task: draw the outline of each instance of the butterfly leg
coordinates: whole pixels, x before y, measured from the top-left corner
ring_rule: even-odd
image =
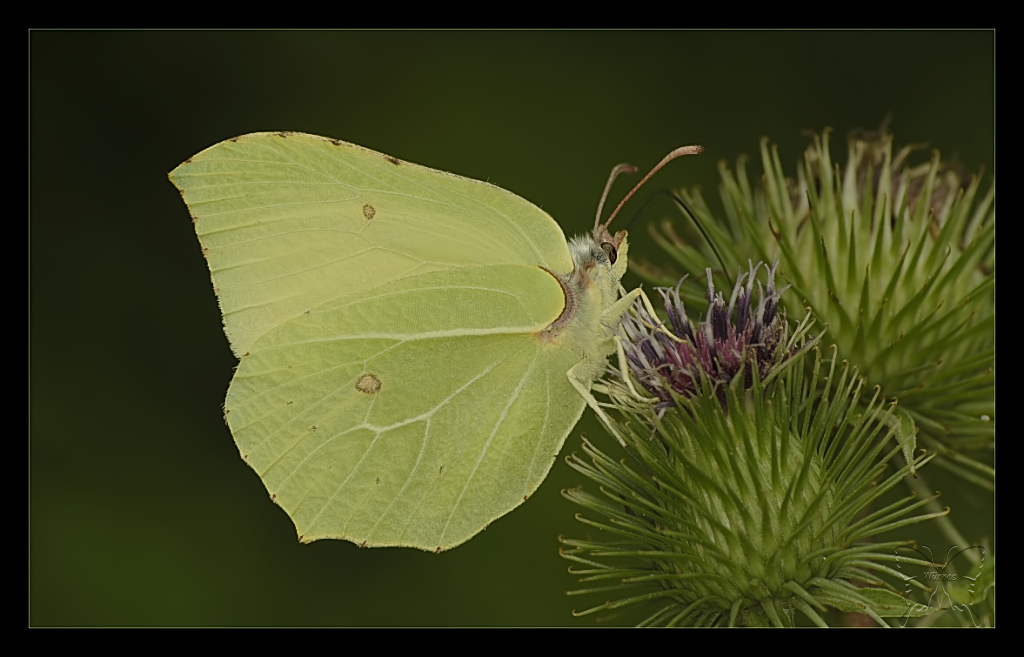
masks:
[[[648,324],[649,328],[665,335],[674,342],[685,343],[686,341],[673,334],[657,314],[649,298],[641,289],[640,292],[640,297],[649,315],[657,324],[656,326]]]
[[[628,312],[633,303],[638,297],[642,298],[649,310],[653,312],[650,302],[640,287],[627,293],[607,310],[602,318],[602,322],[605,326],[610,327],[618,324],[624,314]],[[619,368],[624,382],[634,398],[640,401],[651,401],[638,393],[632,384],[627,364],[621,337],[615,333],[613,338],[618,359]]]
[[[617,324],[625,312],[629,311],[634,301],[639,298],[649,315],[653,320],[658,322],[658,326],[649,325],[649,328],[663,332],[676,341],[681,341],[668,330],[658,316],[649,298],[641,287],[629,292],[623,292],[623,296],[604,313],[603,322],[607,327],[613,323]]]
[[[635,400],[646,403],[651,403],[657,400],[647,397],[640,394],[633,385],[632,378],[629,374],[629,369],[623,345],[622,340],[619,336],[615,336],[616,348],[619,368],[623,382],[626,386]]]
[[[640,287],[625,294],[606,311],[601,321],[608,328],[618,324],[624,314],[630,310],[635,300],[640,298],[651,318],[658,322],[658,326],[651,326],[652,329],[663,332],[676,341],[682,341],[666,329],[657,315],[650,300]],[[623,381],[633,397],[638,401],[649,402],[653,400],[640,394],[633,385],[630,377],[621,337],[617,335],[613,335],[619,368],[622,375]]]
[[[591,375],[593,371],[593,362],[585,358],[568,370],[567,375],[570,382],[583,398],[588,406],[592,408],[602,422],[620,443],[625,448],[626,443],[616,430],[613,423],[590,390],[594,379]]]
[[[614,334],[617,326],[622,317],[629,309],[638,296],[643,295],[642,289],[638,288],[626,293],[619,299],[609,306],[602,316],[601,323]]]
[[[638,288],[639,295],[646,309],[652,318],[659,319],[649,298],[646,294],[642,289],[643,288]]]
[[[594,382],[603,372],[607,364],[606,358],[617,350],[616,329],[620,320],[640,293],[638,289],[625,294],[608,307],[602,315],[601,323],[607,331],[607,350],[601,356],[600,360],[592,358],[585,358],[567,371],[569,381],[622,445],[626,444],[614,429],[614,426],[603,408],[590,391]]]
[[[638,296],[649,313],[653,316],[657,316],[650,300],[642,288],[636,288],[635,290],[628,292],[620,285],[619,290],[624,300],[627,297],[632,303]]]

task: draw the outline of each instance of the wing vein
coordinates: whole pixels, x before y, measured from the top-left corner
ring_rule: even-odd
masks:
[[[534,357],[509,400],[504,407],[479,456],[464,486],[451,510],[439,537],[439,543],[444,544],[444,536],[458,508],[476,473],[484,459],[494,438],[506,419],[510,410],[520,396],[524,385],[533,370],[537,360],[539,352]]]
[[[493,364],[483,372],[471,379],[428,412],[416,417],[385,427],[376,428],[365,424],[352,428],[352,430],[363,428],[373,431],[377,434],[362,457],[343,482],[339,486],[313,519],[309,522],[309,527],[313,527],[324,511],[328,508],[347,482],[352,477],[369,454],[381,436],[391,430],[431,416],[471,385],[488,374],[505,359],[501,359]],[[318,451],[334,440],[338,436],[333,436],[314,451]],[[303,460],[303,464],[312,454]],[[294,474],[294,470],[289,476]]]

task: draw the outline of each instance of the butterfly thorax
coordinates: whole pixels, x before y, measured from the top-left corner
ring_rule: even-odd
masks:
[[[571,348],[578,352],[582,358],[591,363],[596,373],[603,369],[606,358],[614,351],[614,326],[605,326],[601,321],[606,312],[619,297],[619,282],[626,269],[626,241],[623,233],[616,248],[612,250],[612,255],[590,234],[569,239],[568,246],[574,265],[574,270],[566,275],[553,272],[563,288],[566,298],[565,311],[545,332],[546,339]]]

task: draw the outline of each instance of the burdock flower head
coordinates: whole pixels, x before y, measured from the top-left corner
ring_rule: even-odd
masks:
[[[786,174],[776,148],[762,141],[760,185],[749,181],[743,157],[733,171],[721,163],[723,215],[716,217],[697,191],[680,192],[727,266],[733,267],[750,259],[779,260],[779,273],[793,288],[779,299],[793,317],[802,317],[805,307],[830,329],[825,339],[873,385],[880,386],[885,396],[900,399],[898,414],[903,425],[917,428],[924,446],[938,454],[936,464],[986,488],[993,489],[994,393],[995,184],[983,185],[981,175],[968,176],[962,166],[942,160],[937,152],[921,163],[912,161],[921,147],[893,148],[893,137],[884,130],[851,134],[846,164],[840,167],[831,157],[828,131],[814,138],[795,170]],[[665,222],[653,235],[686,273],[701,274],[707,265],[719,266],[703,236],[686,234],[688,221],[674,225]],[[637,273],[657,283],[675,282],[680,276],[641,263]],[[684,285],[682,293],[692,299],[699,291]]]
[[[716,293],[711,270],[707,269],[707,319],[695,325],[688,319],[679,288],[659,288],[668,318],[668,327],[639,300],[632,314],[624,319],[620,328],[630,373],[650,393],[660,399],[659,410],[675,405],[675,397],[689,397],[696,393],[705,379],[724,397],[723,385],[742,372],[745,377],[745,387],[752,385],[755,374],[765,381],[774,368],[786,361],[794,351],[788,340],[788,323],[778,315],[780,291],[774,286],[777,263],[768,270],[766,289],[757,281],[758,299],[755,305],[754,285],[761,262],[755,267],[751,262],[748,273],[741,273],[727,305],[721,292]]]
[[[569,593],[602,596],[604,601],[576,613],[585,614],[633,609],[643,610],[635,619],[645,625],[794,625],[802,618],[823,626],[831,619],[828,609],[865,614],[879,624],[908,613],[903,582],[885,562],[896,560],[894,549],[907,541],[871,542],[873,536],[943,513],[910,515],[929,500],[878,501],[914,467],[928,459],[920,455],[910,464],[894,464],[893,457],[902,451],[892,423],[893,406],[834,354],[825,359],[809,337],[810,315],[793,331],[778,308],[773,268],[765,268],[767,281],[754,302],[755,277],[760,268],[751,266],[732,291],[727,305],[708,276],[708,314],[696,324],[687,318],[677,288],[662,291],[668,322],[643,302],[621,323],[621,369],[612,371],[595,390],[607,396],[609,412],[599,418],[632,459],[613,459],[585,440],[584,456],[570,455],[568,464],[598,484],[601,496],[576,487],[563,493],[588,512],[577,516],[590,534],[580,538],[562,537],[564,557],[576,563],[569,571],[598,586]]]

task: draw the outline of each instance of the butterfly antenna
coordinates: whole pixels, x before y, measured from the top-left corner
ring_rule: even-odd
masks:
[[[627,226],[626,231],[630,230],[632,226],[646,211],[651,204],[658,198],[658,194],[665,194],[672,198],[682,209],[696,227],[712,250],[721,267],[730,287],[733,287],[733,283],[723,259],[710,236],[700,221],[695,214],[680,196],[671,191],[663,188],[653,195],[646,201],[644,205],[633,217]]]
[[[684,155],[699,154],[703,152],[704,147],[697,145],[679,147],[665,156],[620,202],[604,225],[605,230],[612,221],[624,205],[639,189],[648,180],[663,167],[673,160]]]
[[[600,224],[603,208],[612,185],[619,175],[624,174],[631,174],[637,172],[637,167],[626,163],[615,166],[609,176],[603,194],[601,195],[596,215],[594,228],[596,229]]]

